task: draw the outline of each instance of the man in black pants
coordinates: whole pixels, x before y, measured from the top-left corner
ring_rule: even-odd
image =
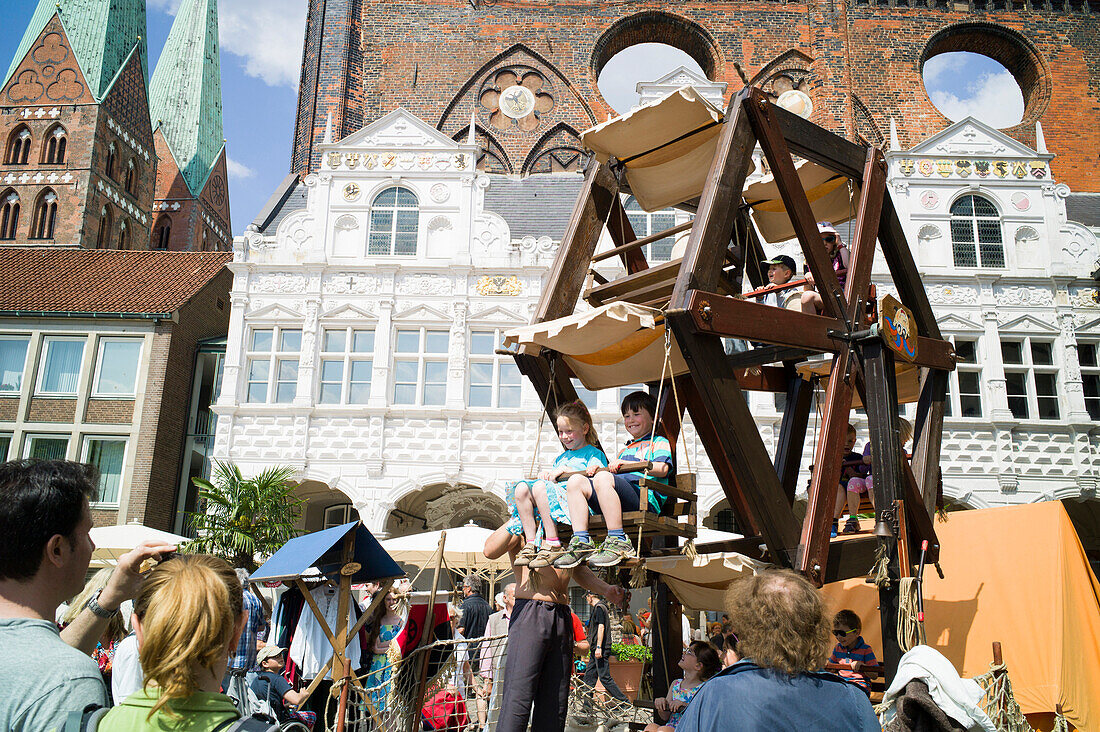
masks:
[[[610,673],[609,659],[611,647],[610,614],[599,596],[592,592],[586,594],[586,600],[592,608],[588,624],[587,636],[590,644],[590,655],[583,680],[590,686],[594,686],[598,677],[608,694],[621,701],[627,701],[626,697],[617,685]]]

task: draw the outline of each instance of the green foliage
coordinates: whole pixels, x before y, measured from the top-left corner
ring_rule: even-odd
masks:
[[[652,649],[643,645],[631,645],[619,643],[614,643],[611,647],[611,652],[620,661],[635,661],[652,662]]]
[[[193,477],[193,483],[199,489],[197,511],[186,516],[197,537],[180,549],[192,553],[210,553],[224,558],[235,566],[252,571],[258,566],[257,559],[269,556],[300,532],[295,527],[305,502],[292,494],[296,486],[291,480],[295,470],[287,466],[274,466],[246,480],[238,467],[230,463],[216,460],[213,481]]]

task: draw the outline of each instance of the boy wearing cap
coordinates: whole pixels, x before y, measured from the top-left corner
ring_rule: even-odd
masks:
[[[829,222],[817,222],[818,229],[842,289],[845,283],[849,262],[850,254],[834,226]],[[814,288],[815,285],[812,274],[808,273],[806,277],[806,286],[801,298],[801,308],[804,313],[815,314],[821,313],[824,309],[822,297]]]
[[[312,729],[318,716],[314,712],[289,710],[288,706],[296,707],[305,700],[305,692],[295,691],[281,674],[284,667],[283,653],[284,649],[268,643],[257,652],[257,663],[263,671],[248,674],[250,687],[259,699],[267,701],[279,722],[298,721]]]
[[[778,286],[787,284],[792,278],[796,269],[795,261],[788,255],[779,255],[771,259],[763,261],[763,264],[768,265],[767,276],[770,286]],[[782,306],[779,292],[772,292],[766,294],[760,299],[760,303],[778,307]]]

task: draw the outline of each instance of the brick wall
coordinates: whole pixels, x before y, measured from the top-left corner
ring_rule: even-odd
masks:
[[[1028,103],[1023,123],[1005,132],[1027,144],[1034,145],[1034,122],[1041,119],[1049,143],[1059,155],[1052,164],[1056,178],[1081,191],[1100,191],[1092,173],[1100,140],[1100,2],[1080,0],[1058,5],[1001,0],[948,4],[943,0],[906,7],[908,0],[871,5],[868,0],[855,0],[850,6],[830,0],[801,3],[732,2],[528,3],[458,1],[310,0],[292,168],[302,174],[317,169],[328,112],[332,112],[336,137],[345,136],[400,105],[452,136],[469,124],[471,110],[478,109],[478,122],[507,153],[516,171],[553,124],[564,123],[579,131],[604,118],[609,110],[596,87],[597,72],[613,51],[641,41],[665,42],[689,52],[716,81],[726,81],[732,94],[743,86],[739,68],[752,83],[766,85],[770,75],[782,72],[783,58],[795,51],[809,59],[815,122],[853,138],[857,133],[873,143],[885,138],[893,115],[905,146],[943,129],[948,123],[926,97],[921,78],[922,61],[952,49],[982,52],[1005,62],[1022,86]],[[525,62],[558,77],[556,115],[529,132],[512,134],[492,129],[476,98],[483,83],[521,43]]]
[[[134,399],[89,399],[86,406],[84,422],[95,424],[128,424],[132,422],[134,414]]]
[[[73,398],[63,398],[31,397],[28,404],[26,422],[45,422],[72,423],[75,419],[77,399]]]
[[[16,397],[5,397],[0,399],[0,421],[8,422],[12,422],[16,421],[18,413],[19,399]]]

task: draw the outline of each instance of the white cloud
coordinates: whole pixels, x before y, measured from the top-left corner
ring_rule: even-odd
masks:
[[[951,52],[938,55],[928,60],[923,67],[923,78],[926,85],[934,85],[946,75],[962,71],[971,61],[970,56],[975,55],[965,52]]]
[[[283,86],[296,87],[300,77],[307,0],[222,0],[219,4],[219,33],[222,50],[242,58],[245,74],[258,78],[270,86]],[[150,6],[174,15],[182,0],[149,0]]]
[[[957,94],[944,89],[928,88],[929,96],[936,107],[948,118],[955,121],[971,116],[997,128],[1005,128],[1019,123],[1023,116],[1024,106],[1021,90],[1012,75],[1006,71],[981,74],[972,82],[966,85],[964,90]]]
[[[241,179],[251,178],[255,175],[255,171],[231,157],[226,157],[226,163],[227,171],[230,178]]]

